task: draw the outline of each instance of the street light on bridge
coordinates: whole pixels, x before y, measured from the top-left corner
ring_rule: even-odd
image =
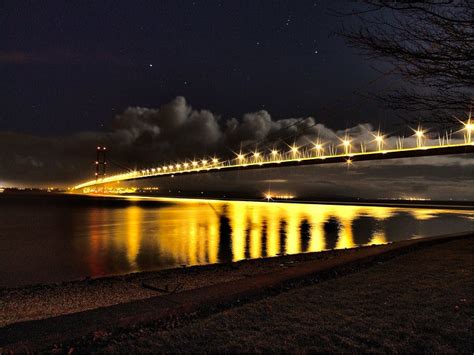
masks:
[[[374,142],[375,141],[377,145],[377,149],[378,151],[382,151],[383,150],[384,140],[385,136],[378,131],[376,135],[373,134],[374,138]]]
[[[239,152],[237,155],[237,159],[239,163],[241,163],[245,160],[245,156],[246,155],[242,154],[242,152]]]
[[[260,157],[260,152],[256,151],[253,153],[253,156],[255,160],[256,163],[259,159]]]
[[[463,122],[464,128],[464,129],[466,132],[466,143],[470,144],[471,142],[472,144],[472,132],[474,129],[474,123],[472,123],[471,116],[471,114],[469,114],[469,117],[467,121],[465,122]]]
[[[324,151],[323,145],[320,140],[319,137],[314,144],[314,146],[313,148],[316,152],[316,154],[318,157],[322,155]]]
[[[296,146],[295,143],[290,147],[290,151],[291,153],[293,158],[296,158],[298,156],[299,152],[299,147]]]
[[[416,144],[417,148],[421,148],[423,145],[423,141],[425,132],[426,131],[422,130],[420,124],[416,130],[413,130],[415,134],[416,138]]]
[[[344,154],[347,155],[351,153],[351,142],[350,137],[346,134],[344,138],[342,139],[340,139],[342,143],[342,145],[344,149]]]

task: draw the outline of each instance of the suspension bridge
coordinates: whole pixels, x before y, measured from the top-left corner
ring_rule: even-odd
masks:
[[[229,159],[220,159],[214,156],[201,159],[184,160],[167,164],[161,164],[145,169],[135,170],[108,176],[105,175],[105,147],[97,146],[96,179],[76,185],[72,190],[80,190],[111,183],[162,177],[172,177],[176,175],[203,174],[227,171],[276,168],[295,166],[343,163],[350,166],[359,161],[369,161],[459,154],[474,153],[474,143],[471,138],[474,125],[470,117],[467,122],[463,122],[455,137],[451,134],[438,135],[437,139],[428,137],[427,132],[420,127],[413,131],[413,135],[409,137],[390,137],[390,146],[388,142],[388,138],[380,132],[372,133],[373,139],[367,142],[354,140],[347,134],[343,137],[338,137],[338,142],[324,142],[319,139],[307,146],[287,145],[287,149],[283,150],[272,149],[265,152],[257,150],[246,152],[239,151],[235,156]]]

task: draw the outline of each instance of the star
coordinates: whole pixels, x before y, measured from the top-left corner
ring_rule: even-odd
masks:
[[[149,67],[153,67],[153,64],[149,64]]]
[[[316,50],[315,49],[314,54],[318,54],[318,50]]]

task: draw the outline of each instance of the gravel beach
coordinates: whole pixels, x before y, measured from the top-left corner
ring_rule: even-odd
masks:
[[[363,248],[353,248],[355,249],[337,250],[248,260],[233,263],[186,267],[159,271],[138,273],[93,279],[86,279],[46,285],[34,285],[16,288],[6,288],[0,289],[0,303],[2,310],[0,314],[0,327],[17,322],[40,319],[92,309],[177,292],[239,279],[294,266],[302,262],[327,259],[350,253],[356,253]]]

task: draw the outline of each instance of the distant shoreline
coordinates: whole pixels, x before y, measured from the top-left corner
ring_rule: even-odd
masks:
[[[352,205],[367,206],[390,207],[419,208],[455,209],[470,210],[474,210],[474,202],[468,201],[465,202],[461,201],[452,201],[453,205],[445,201],[417,201],[399,200],[405,202],[389,202],[392,201],[399,201],[397,200],[348,200],[336,200],[338,201],[322,200],[288,199],[273,199],[269,201],[260,199],[240,198],[213,198],[205,199],[197,197],[180,197],[182,196],[173,197],[155,196],[159,198],[172,199],[180,199],[205,200],[228,201],[236,201],[270,203],[284,203],[307,204],[330,205]],[[135,197],[150,197],[148,196],[132,195]]]
[[[424,200],[420,201],[400,200],[380,200],[342,199],[344,198],[330,200],[320,199],[316,200],[310,199],[273,199],[269,201],[263,199],[239,197],[214,197],[204,198],[192,196],[168,196],[148,195],[124,194],[122,195],[96,195],[99,197],[109,197],[116,198],[131,197],[147,199],[150,198],[158,198],[166,200],[190,200],[197,201],[201,200],[206,201],[238,201],[249,202],[272,203],[316,204],[319,205],[353,205],[364,206],[391,207],[416,208],[456,209],[463,210],[474,210],[474,201],[446,201]],[[93,195],[83,195],[86,196],[95,196]]]
[[[245,202],[306,204],[323,205],[346,205],[384,207],[445,209],[464,210],[474,210],[474,201],[463,201],[409,200],[382,199],[378,200],[367,199],[347,198],[342,197],[317,199],[309,197],[305,198],[283,199],[273,198],[269,201],[255,197],[250,197],[228,196],[224,197],[215,195],[211,196],[203,197],[192,195],[179,195],[167,196],[152,194],[122,194],[118,195],[110,194],[84,194],[64,192],[28,192],[19,191],[17,192],[8,192],[0,193],[0,201],[13,200],[17,202],[22,198],[32,197],[33,199],[42,197],[61,198],[67,196],[73,201],[86,200],[90,202],[99,201],[106,201],[111,204],[115,201],[123,203],[140,203],[150,204],[157,203],[161,204],[176,201],[183,201],[190,200],[194,202],[201,201],[241,201]],[[140,199],[131,202],[130,198]]]

